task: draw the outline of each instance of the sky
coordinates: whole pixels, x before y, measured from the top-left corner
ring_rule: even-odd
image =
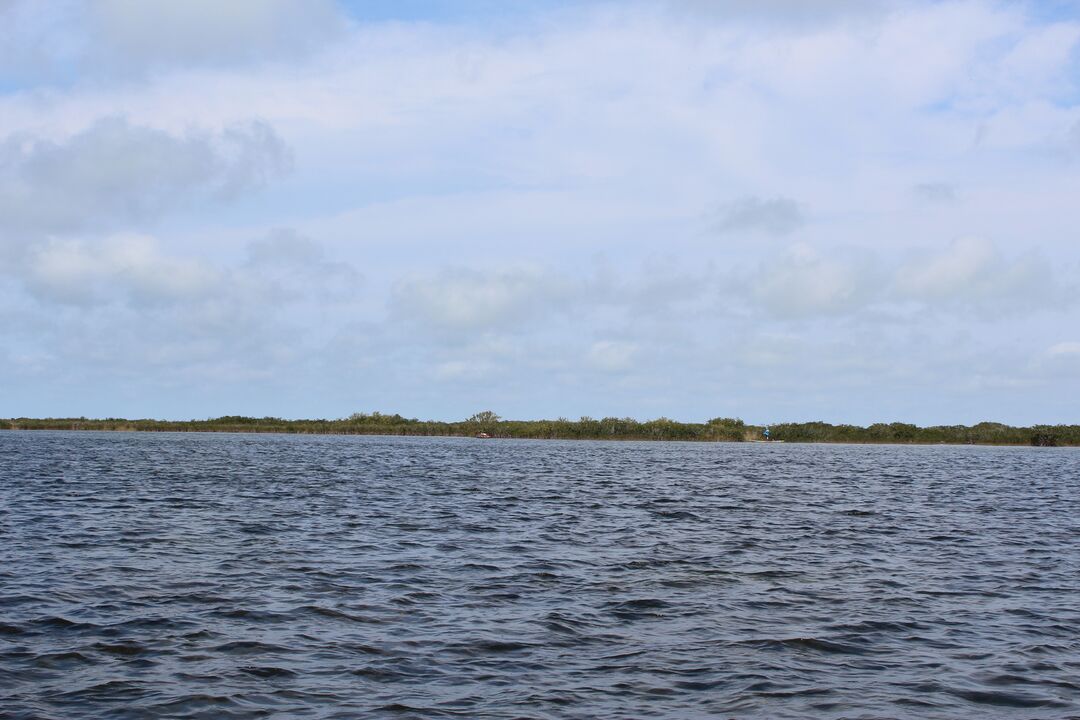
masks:
[[[689,421],[735,416],[750,422],[1078,423],[1080,409],[1080,2],[827,0],[463,1],[205,0],[0,0],[0,417],[339,417],[375,410],[431,419],[461,419],[488,408],[507,418],[666,417]]]

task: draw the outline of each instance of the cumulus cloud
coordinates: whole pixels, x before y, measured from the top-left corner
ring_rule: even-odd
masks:
[[[1044,303],[1051,304],[1058,293],[1050,267],[1038,256],[1030,253],[1012,257],[1005,256],[991,240],[975,237],[962,237],[953,241],[941,252],[924,256],[899,268],[896,277],[896,287],[900,296],[930,304],[951,303],[985,309],[1005,310],[1017,306],[1026,308]]]
[[[1080,342],[1073,341],[1057,343],[1053,345],[1046,350],[1046,356],[1050,358],[1072,358],[1080,362]]]
[[[1033,360],[1032,365],[1035,372],[1044,376],[1048,375],[1063,378],[1080,376],[1080,341],[1065,341],[1052,344],[1036,356]]]
[[[30,0],[5,0],[0,6],[0,56],[0,79],[6,74],[19,82],[70,82],[75,78],[143,76],[154,70],[217,67],[272,60],[291,60],[307,55],[343,36],[348,24],[338,4],[331,0],[231,0],[222,3],[211,0],[69,0],[47,4]]]
[[[848,248],[833,249],[823,252],[805,244],[796,244],[787,249],[782,255],[764,260],[752,282],[751,293],[768,310],[778,317],[795,318],[853,312],[865,306],[875,294],[878,273],[871,256]]]
[[[186,0],[182,2],[167,0],[96,0],[89,5],[91,27],[98,36],[100,51],[108,54],[108,61],[145,67],[166,64],[197,64],[214,65],[282,57],[288,58],[311,51],[344,29],[344,20],[333,0],[230,0],[224,3],[213,0]]]
[[[794,200],[783,197],[764,199],[757,197],[747,197],[722,207],[716,214],[714,229],[721,234],[731,234],[743,232],[762,232],[773,235],[786,235],[798,229],[805,222],[801,208]]]
[[[398,279],[391,288],[390,307],[393,316],[432,331],[441,341],[475,342],[478,336],[488,332],[531,336],[570,317],[575,323],[598,322],[611,324],[629,321],[639,325],[662,326],[673,332],[672,317],[698,316],[698,307],[713,274],[704,268],[682,269],[667,262],[649,262],[634,271],[611,272],[602,265],[590,268],[558,269],[546,266],[526,265],[497,268],[450,266],[431,273],[410,273]],[[604,340],[595,351],[614,357],[615,348],[627,349],[630,345]]]
[[[30,257],[25,280],[32,292],[41,299],[65,304],[93,304],[110,301],[118,294],[124,295],[136,303],[151,304],[189,300],[205,295],[219,280],[219,274],[201,261],[166,256],[155,238],[138,235],[118,235],[93,244],[71,240],[51,240],[37,247]]]
[[[1080,157],[1080,121],[1076,121],[1070,128],[1067,134],[1066,144],[1066,148],[1069,153],[1075,157]]]
[[[328,299],[345,300],[355,296],[363,280],[361,274],[349,263],[330,260],[320,244],[291,228],[279,228],[271,231],[264,237],[249,243],[247,247],[247,262],[240,270],[249,280],[252,275],[264,286],[263,293],[282,299],[298,298],[310,295]]]
[[[984,314],[1036,309],[1058,310],[1069,301],[1060,280],[1040,254],[1029,252],[1008,257],[994,243],[983,238],[961,237],[938,252],[925,252],[901,263],[879,252],[840,247],[822,249],[803,243],[792,245],[786,251],[761,262],[747,284],[736,281],[730,288],[737,291],[748,288],[751,296],[765,309],[779,318],[795,318],[819,315],[846,315],[857,318],[864,311],[881,310],[905,301],[933,307],[937,317],[971,311]]]
[[[719,19],[752,21],[771,25],[818,24],[844,18],[879,15],[896,6],[895,2],[883,0],[726,0],[719,2],[713,0],[668,0],[668,6],[675,11]]]
[[[87,306],[122,302],[136,309],[151,309],[164,305],[196,306],[209,301],[228,301],[239,306],[281,307],[311,299],[346,300],[354,296],[362,277],[350,264],[329,260],[319,244],[289,228],[281,228],[247,245],[247,261],[237,266],[213,265],[201,259],[171,254],[156,237],[123,233],[90,240],[51,238],[35,245],[27,257],[21,276],[35,298],[46,303]]]
[[[264,406],[269,412],[336,411],[285,399],[290,388],[306,398],[383,394],[387,408],[422,415],[473,411],[480,392],[518,397],[517,413],[620,411],[715,417],[717,398],[743,397],[746,415],[820,413],[851,421],[873,401],[875,414],[903,406],[923,420],[959,419],[939,389],[959,387],[964,377],[1004,378],[1061,340],[1060,327],[1078,324],[1063,289],[1077,262],[1076,167],[1061,160],[1069,129],[1077,126],[1074,20],[1048,22],[1028,5],[993,2],[699,2],[675,14],[655,3],[577,3],[532,23],[394,23],[350,26],[330,52],[317,52],[335,31],[296,19],[297,43],[250,14],[277,13],[284,3],[216,5],[227,17],[206,17],[208,3],[6,2],[20,13],[17,32],[0,21],[0,60],[53,79],[48,89],[0,83],[0,234],[27,247],[21,259],[0,241],[0,346],[25,367],[54,352],[116,390],[128,378],[270,372]],[[283,170],[278,133],[252,131],[249,118],[263,118],[295,147],[300,170],[261,203],[225,205]],[[447,388],[472,378],[465,407],[449,408]],[[226,383],[202,400],[223,405],[240,391]],[[123,356],[169,369],[156,375],[133,362],[120,377]],[[118,111],[120,132],[87,121]],[[762,239],[795,235],[801,243],[786,250]],[[964,236],[996,238],[987,245],[946,242]],[[24,393],[27,409],[35,406],[44,382]],[[705,222],[725,241],[701,242]],[[616,376],[630,370],[635,387],[623,391]],[[326,392],[302,380],[306,367]],[[20,387],[0,387],[6,402]],[[800,368],[781,375],[771,363]],[[607,257],[605,273],[589,271]]]
[[[0,326],[15,358],[38,358],[34,367],[19,366],[22,373],[42,372],[55,384],[69,378],[99,375],[146,383],[159,389],[196,382],[264,381],[315,356],[328,345],[329,329],[311,320],[329,313],[350,317],[358,275],[349,265],[331,260],[318,244],[290,230],[281,230],[251,243],[248,258],[236,263],[212,263],[200,257],[175,253],[165,243],[146,235],[119,234],[90,240],[52,239],[38,243],[23,264],[19,276],[27,295],[4,296],[13,288],[0,277],[0,298],[17,302],[12,321],[0,311]],[[348,282],[348,291],[328,289],[327,284]]]
[[[433,275],[414,275],[398,281],[392,289],[391,307],[398,315],[434,330],[451,336],[495,329],[525,331],[530,321],[549,313],[561,313],[575,293],[574,285],[566,279],[549,271],[534,268],[508,269],[485,271],[463,268],[447,268]]]
[[[640,350],[638,344],[633,342],[610,340],[601,340],[594,343],[588,348],[585,359],[587,364],[592,368],[608,373],[623,372],[632,368]]]
[[[65,140],[56,141],[20,132],[0,141],[0,233],[63,233],[108,228],[152,220],[169,211],[200,199],[227,199],[264,184],[270,178],[288,169],[291,157],[286,145],[269,126],[258,121],[219,132],[194,131],[178,136],[154,128],[132,124],[121,117],[103,118]]]
[[[247,245],[248,263],[253,267],[304,266],[318,266],[323,262],[325,253],[322,247],[312,239],[303,235],[291,228],[278,228],[273,230],[264,237],[251,242]]]
[[[957,199],[956,189],[952,184],[939,182],[934,182],[930,183],[920,183],[912,186],[911,191],[913,196],[918,200],[924,203],[934,205],[949,205],[955,203]]]

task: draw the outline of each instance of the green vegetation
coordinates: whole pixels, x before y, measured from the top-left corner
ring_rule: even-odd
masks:
[[[1080,425],[1070,425],[1015,427],[993,422],[982,422],[970,427],[961,425],[921,427],[904,423],[874,424],[867,427],[811,422],[772,425],[772,437],[790,442],[812,442],[946,444],[1064,446],[1080,446]]]
[[[489,410],[457,422],[426,421],[405,418],[398,414],[358,413],[338,420],[288,420],[271,417],[226,416],[204,420],[179,421],[67,418],[32,419],[26,418],[0,420],[0,429],[21,430],[67,430],[278,433],[434,436],[473,436],[483,432],[495,438],[727,441],[759,440],[764,427],[746,424],[738,419],[716,418],[704,423],[684,423],[665,418],[641,422],[631,418],[591,418],[523,421],[505,420]],[[987,422],[971,426],[936,426],[924,428],[905,423],[875,424],[866,427],[810,422],[771,425],[772,440],[790,442],[830,442],[853,443],[1025,445],[1050,446],[1080,446],[1080,425],[1016,427]]]

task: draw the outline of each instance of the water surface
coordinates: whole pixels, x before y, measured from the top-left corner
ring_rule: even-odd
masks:
[[[0,716],[8,718],[245,717],[675,718],[1080,717],[1080,452],[1068,449],[523,441],[195,434],[0,432]]]

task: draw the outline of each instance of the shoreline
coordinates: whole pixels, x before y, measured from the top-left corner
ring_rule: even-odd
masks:
[[[287,435],[402,437],[436,437],[484,440],[646,442],[654,443],[677,442],[769,445],[774,444],[815,445],[850,445],[978,447],[1080,447],[1080,443],[1072,442],[1039,443],[1017,441],[951,441],[946,440],[826,438],[809,439],[775,438],[770,441],[745,437],[668,437],[652,435],[597,436],[569,435],[512,435],[495,432],[484,438],[477,438],[473,432],[423,432],[368,428],[293,428],[277,426],[247,427],[230,426],[204,427],[175,427],[171,425],[189,425],[184,421],[136,421],[131,423],[87,420],[79,420],[68,423],[20,419],[16,420],[0,420],[0,430],[9,432],[128,433],[234,434],[243,435]],[[137,427],[138,423],[152,424],[158,427]],[[1046,426],[1072,429],[1077,426]],[[29,427],[20,425],[20,421],[33,425]],[[206,421],[193,421],[201,426]],[[338,421],[320,421],[334,424]]]

